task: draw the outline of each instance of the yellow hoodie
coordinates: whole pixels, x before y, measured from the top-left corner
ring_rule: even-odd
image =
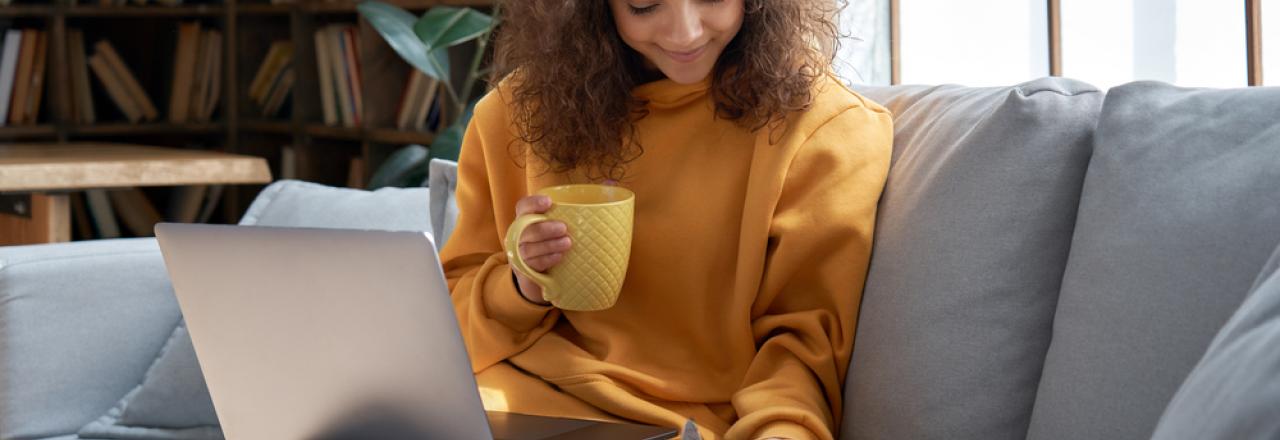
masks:
[[[530,152],[518,162],[510,156],[522,146],[514,135],[504,95],[510,96],[506,82],[479,102],[461,149],[457,198],[460,216],[442,255],[456,312],[487,409],[531,414],[607,420],[623,419],[676,428],[694,419],[703,438],[754,439],[771,437],[832,439],[842,413],[842,387],[852,347],[857,314],[871,248],[875,215],[890,161],[892,130],[890,113],[827,76],[818,81],[812,109],[792,116],[783,129],[751,132],[715,116],[708,81],[686,86],[664,79],[637,87],[632,94],[649,101],[650,114],[637,125],[643,156],[628,164],[623,185],[636,193],[634,236],[629,268],[619,300],[612,309],[594,312],[563,311],[530,303],[517,292],[501,241],[514,218],[516,201],[542,187],[586,181],[579,173],[549,174]]]

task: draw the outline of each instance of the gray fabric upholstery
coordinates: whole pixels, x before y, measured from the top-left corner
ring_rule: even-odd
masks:
[[[32,438],[60,436],[74,432],[112,407],[127,392],[136,386],[180,317],[155,239],[139,238],[34,246],[0,247],[0,438]]]
[[[1157,426],[1153,440],[1205,440],[1272,439],[1280,438],[1280,248],[1276,248],[1267,266],[1259,276],[1247,299],[1218,333],[1204,356],[1179,389]]]
[[[1099,124],[1053,328],[1053,341],[1046,359],[1029,435],[1029,439],[1149,439],[1164,408],[1218,330],[1240,304],[1252,282],[1280,238],[1280,89],[1266,88],[1227,90],[1183,89],[1147,81],[1110,89]]]
[[[458,184],[457,162],[441,159],[432,159],[429,165],[429,184],[431,200],[431,222],[437,249],[442,248],[454,228],[458,211],[457,201],[454,195]]]
[[[1049,344],[1051,320],[1069,247],[1077,203],[1091,147],[1092,131],[1104,96],[1090,85],[1063,79],[1046,79],[1003,88],[925,87],[859,88],[860,93],[887,106],[895,115],[895,147],[887,185],[880,204],[875,241],[847,384],[842,438],[861,440],[900,439],[1022,439],[1026,433],[1043,358]]]
[[[179,325],[175,330],[141,383],[105,415],[81,429],[78,434],[85,437],[120,439],[154,439],[221,440],[223,436],[188,333],[184,325]]]
[[[292,180],[280,180],[265,188],[256,198],[240,221],[241,225],[304,227],[350,229],[374,229],[400,231],[432,231],[429,209],[429,190],[425,188],[383,188],[372,192],[363,190],[331,187],[314,183]]]

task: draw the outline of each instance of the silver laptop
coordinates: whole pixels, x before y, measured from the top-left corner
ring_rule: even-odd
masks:
[[[675,437],[674,429],[484,412],[434,245],[426,233],[170,224],[158,224],[156,234],[222,428],[228,439],[563,439],[591,438],[652,439]]]

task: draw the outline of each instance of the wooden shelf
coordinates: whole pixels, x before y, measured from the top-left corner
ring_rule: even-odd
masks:
[[[164,6],[73,6],[66,9],[66,15],[70,17],[184,17],[219,16],[223,14],[225,10],[223,6],[218,4],[202,4],[198,5]]]
[[[124,122],[108,123],[85,126],[72,126],[68,128],[70,136],[117,136],[163,134],[209,134],[221,131],[224,126],[222,123],[189,123],[179,124],[156,122],[158,123],[141,123],[137,124]]]
[[[37,137],[52,137],[57,135],[56,127],[48,124],[42,125],[20,126],[8,126],[0,127],[0,139],[28,138]]]
[[[358,140],[363,140],[363,131],[361,128],[345,127],[336,127],[319,124],[312,124],[305,127],[305,132],[308,136],[329,139]]]
[[[428,146],[435,140],[435,133],[387,128],[369,129],[345,127],[336,127],[319,124],[312,124],[305,127],[305,133],[309,136],[317,138],[375,142],[373,143],[402,145],[417,144]]]
[[[424,146],[430,146],[435,138],[435,134],[430,132],[409,131],[394,129],[374,129],[368,131],[366,137],[369,141],[377,143],[386,144],[404,145],[417,144]]]
[[[485,7],[492,7],[495,0],[384,0],[388,3],[409,10],[424,10],[431,7],[443,5],[454,6]],[[303,3],[292,5],[304,12],[311,13],[354,13],[359,2],[351,1],[338,1],[336,2],[310,3]]]
[[[290,13],[295,9],[293,5],[285,4],[241,4],[237,6],[237,14],[252,15],[286,15]]]
[[[286,121],[254,120],[240,122],[243,129],[247,131],[267,133],[278,134],[292,134],[294,130],[292,122]]]
[[[11,5],[0,7],[0,17],[35,16],[50,16],[54,15],[54,7],[49,5]]]

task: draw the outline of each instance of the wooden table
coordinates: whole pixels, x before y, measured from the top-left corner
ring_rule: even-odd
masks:
[[[206,151],[110,143],[44,143],[40,144],[0,144],[0,197],[5,198],[0,205],[0,245],[43,243],[69,241],[71,236],[71,218],[68,192],[91,189],[150,186],[167,186],[270,183],[271,177],[265,158]]]

